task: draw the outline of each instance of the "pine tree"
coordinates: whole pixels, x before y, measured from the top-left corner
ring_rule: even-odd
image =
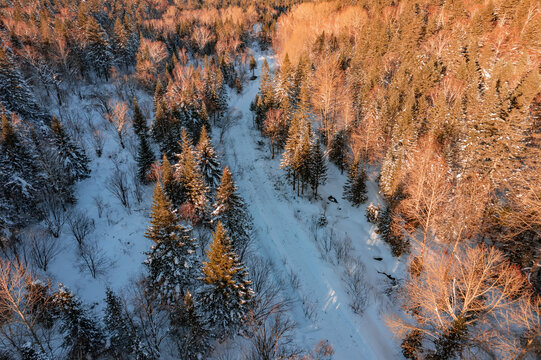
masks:
[[[135,133],[139,136],[144,135],[146,136],[148,132],[148,129],[146,121],[142,113],[137,100],[135,96],[133,98],[133,114],[132,125]]]
[[[79,299],[64,287],[60,286],[59,290],[55,295],[54,300],[61,312],[62,320],[60,330],[64,336],[63,347],[67,352],[68,359],[81,359],[96,358],[98,353],[100,353],[104,346],[104,340],[103,333],[94,319]]]
[[[213,223],[221,222],[227,231],[231,239],[233,249],[242,259],[250,240],[251,232],[253,227],[252,218],[243,199],[238,193],[229,168],[225,166],[221,179],[221,183],[216,192],[216,200],[213,206],[214,210],[212,214],[212,219]]]
[[[251,72],[252,70],[252,79],[256,78],[255,77],[255,73],[254,72],[257,67],[257,63],[254,56],[252,55],[250,58],[250,62],[249,67]]]
[[[195,241],[190,236],[190,231],[181,225],[179,217],[173,212],[171,204],[163,193],[161,186],[157,183],[154,190],[153,203],[151,211],[151,224],[145,233],[145,237],[155,242],[147,256],[145,263],[149,272],[149,285],[159,296],[163,305],[173,305],[178,303],[187,289],[193,285],[198,273],[198,262],[195,250]]]
[[[42,353],[44,352],[39,349],[36,349],[29,341],[22,346],[21,351],[21,358],[24,360],[48,360],[49,358],[46,354]]]
[[[114,49],[116,61],[118,64],[127,67],[131,60],[132,51],[130,49],[130,42],[128,37],[128,33],[125,27],[120,18],[117,17],[114,26],[113,30],[114,36]]]
[[[289,128],[288,132],[288,136],[285,144],[281,162],[280,167],[287,170],[289,175],[292,179],[293,191],[296,186],[300,164],[297,157],[299,144],[300,144],[301,126],[299,119],[296,117],[294,117]]]
[[[343,194],[343,198],[351,202],[356,207],[363,203],[367,200],[367,193],[365,181],[366,181],[366,174],[364,170],[359,168],[359,157],[355,156],[348,170],[348,177],[346,182],[344,186]]]
[[[53,145],[57,151],[57,155],[60,159],[60,161],[63,165],[65,173],[71,182],[73,182],[84,179],[89,177],[90,169],[88,168],[89,160],[81,147],[75,144],[67,135],[61,123],[56,116],[53,116],[51,124],[51,128],[53,133]]]
[[[327,178],[327,166],[325,160],[323,151],[319,139],[313,145],[311,150],[310,163],[310,184],[315,196],[319,195],[318,194],[318,189],[320,185],[325,185]]]
[[[204,285],[199,290],[197,303],[203,316],[204,321],[215,335],[222,339],[238,330],[245,320],[253,295],[247,272],[244,265],[232,249],[230,241],[222,224],[218,222],[211,245],[207,252],[208,261],[203,262],[202,272]]]
[[[148,143],[147,136],[142,133],[138,136],[139,140],[138,150],[136,159],[138,168],[138,178],[142,183],[146,184],[149,182],[148,175],[152,165],[154,162],[154,155]]]
[[[218,184],[220,177],[220,166],[215,152],[211,142],[207,134],[207,129],[203,125],[201,132],[199,142],[196,148],[196,151],[199,162],[199,166],[202,173],[205,179],[206,184],[211,188],[215,188]]]
[[[105,331],[108,347],[108,351],[114,359],[127,359],[128,355],[132,353],[134,346],[134,334],[130,327],[121,299],[108,287],[106,290],[106,300],[105,316],[103,321],[105,325]]]

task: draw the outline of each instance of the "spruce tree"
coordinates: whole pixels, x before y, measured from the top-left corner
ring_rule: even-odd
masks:
[[[106,290],[106,304],[104,322],[105,328],[106,342],[108,345],[108,351],[114,359],[128,359],[128,355],[132,353],[134,348],[134,335],[132,330],[126,317],[125,310],[120,298],[108,287]]]
[[[132,125],[135,133],[139,136],[144,135],[146,136],[148,132],[148,129],[146,121],[142,113],[137,100],[135,96],[133,98],[133,114]]]
[[[183,187],[185,195],[185,201],[190,209],[192,222],[197,223],[207,218],[208,212],[208,201],[207,197],[208,189],[203,176],[197,162],[197,158],[190,139],[184,128],[181,133],[182,145],[182,150],[178,162],[175,166],[175,175]]]
[[[202,272],[204,285],[199,290],[197,303],[204,321],[215,335],[222,339],[231,334],[235,333],[244,322],[253,296],[253,292],[250,286],[251,283],[244,265],[233,250],[230,241],[222,224],[218,222],[210,247],[207,251],[207,261],[203,262]]]
[[[149,274],[149,286],[159,297],[163,306],[178,304],[184,293],[196,280],[198,273],[198,261],[195,250],[195,241],[190,236],[190,231],[182,226],[179,217],[173,212],[171,204],[163,193],[161,187],[158,182],[155,187],[151,212],[151,224],[145,233],[146,237],[155,243],[147,254],[146,264]]]
[[[152,165],[154,162],[154,155],[148,143],[147,136],[142,133],[138,137],[139,139],[138,150],[136,159],[138,168],[138,178],[142,183],[146,184],[149,182],[148,175]]]
[[[221,222],[227,231],[231,239],[232,246],[234,250],[242,259],[250,240],[251,232],[253,227],[252,218],[243,199],[238,193],[229,168],[225,166],[221,179],[221,183],[217,190],[215,197],[214,210],[212,214],[212,219],[213,223]]]
[[[53,145],[57,151],[57,155],[60,159],[60,161],[63,165],[65,173],[71,182],[88,178],[91,170],[88,168],[89,160],[81,147],[77,145],[69,138],[64,129],[63,126],[56,116],[53,116],[51,124],[51,129],[53,133]]]
[[[328,152],[329,160],[333,162],[339,168],[342,174],[346,164],[347,146],[347,134],[345,130],[341,130],[336,132],[330,142]]]
[[[325,160],[323,151],[319,140],[317,140],[312,147],[310,159],[310,184],[315,196],[319,195],[318,194],[318,189],[320,185],[325,185],[327,178],[327,166]]]
[[[189,290],[184,294],[183,304],[179,311],[179,315],[175,317],[172,322],[173,328],[172,334],[178,343],[179,351],[183,359],[190,360],[198,360],[204,358],[210,349],[209,338],[209,332],[194,303],[193,296]]]
[[[12,57],[11,50],[0,45],[0,105],[10,112],[14,112],[26,119],[38,119],[43,120],[46,118],[45,114],[39,106],[37,101],[15,62]]]
[[[220,177],[220,166],[215,152],[210,139],[209,139],[206,128],[202,126],[199,142],[196,148],[197,158],[198,156],[200,170],[204,177],[207,185],[212,188],[215,188],[218,184]]]
[[[162,157],[162,182],[163,190],[165,194],[174,207],[178,207],[184,202],[185,198],[184,187],[183,189],[182,183],[177,180],[173,172],[173,169],[165,153]]]
[[[359,168],[359,160],[357,155],[350,165],[348,172],[348,177],[345,185],[343,191],[343,198],[351,202],[356,207],[363,203],[367,200],[367,193],[365,181],[366,181],[366,174],[364,170]]]
[[[103,76],[107,82],[109,78],[109,70],[112,64],[113,58],[109,41],[107,34],[100,24],[92,17],[89,17],[86,26],[86,35],[87,39],[86,54],[89,63],[95,70],[99,76]]]
[[[104,339],[102,331],[97,323],[79,299],[64,287],[60,286],[59,290],[55,295],[54,300],[60,311],[62,320],[60,330],[64,336],[63,347],[67,352],[68,359],[80,359],[95,358],[102,350],[104,346]]]

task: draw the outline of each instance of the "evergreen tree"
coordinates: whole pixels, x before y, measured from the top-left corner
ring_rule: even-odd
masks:
[[[39,349],[36,349],[29,341],[22,346],[21,351],[21,359],[24,360],[47,360],[50,358],[45,354]]]
[[[4,107],[7,111],[18,113],[22,118],[29,119],[38,119],[43,120],[46,118],[45,114],[40,108],[31,90],[11,56],[11,51],[7,48],[0,46],[0,106]]]
[[[57,155],[60,159],[60,161],[63,165],[65,174],[66,174],[71,182],[88,178],[91,170],[88,168],[89,160],[81,147],[77,145],[69,139],[61,123],[56,116],[53,116],[51,124],[51,128],[53,133],[53,144],[57,151]]]
[[[88,62],[95,70],[99,76],[104,76],[106,81],[108,81],[109,75],[109,70],[112,64],[113,58],[110,45],[107,34],[100,24],[92,17],[89,18],[86,24],[86,35],[87,39],[86,53]]]
[[[179,316],[173,320],[174,329],[171,333],[178,342],[179,351],[185,360],[198,360],[204,358],[210,349],[209,338],[209,333],[195,306],[191,292],[188,290],[184,296],[183,306],[181,307]]]
[[[127,31],[124,25],[119,17],[117,17],[114,26],[113,30],[114,36],[114,41],[113,46],[115,54],[115,59],[118,64],[127,67],[131,61],[131,57],[133,53],[130,48],[130,42]]]
[[[200,169],[205,179],[206,184],[211,188],[215,188],[218,184],[220,177],[220,166],[215,152],[211,142],[207,134],[207,129],[203,126],[201,130],[200,138],[196,150]]]
[[[342,174],[346,164],[347,146],[347,134],[345,130],[341,130],[336,132],[333,137],[330,143],[328,153],[329,158],[340,170]]]
[[[323,151],[319,140],[317,140],[312,147],[310,159],[310,184],[315,196],[319,195],[318,194],[318,189],[320,185],[325,185],[327,178],[327,166],[325,160]]]
[[[147,136],[148,130],[146,120],[143,115],[140,108],[137,100],[135,96],[133,98],[133,114],[132,125],[135,133],[139,136],[143,135]]]
[[[35,154],[27,150],[27,145],[23,142],[16,129],[4,112],[1,116],[2,127],[0,135],[0,204],[2,212],[0,215],[0,226],[11,225],[20,225],[29,220],[32,216],[36,217],[37,191],[43,188],[45,180],[43,174],[36,165],[37,161]]]
[[[136,159],[138,168],[138,177],[141,182],[145,184],[149,182],[148,175],[149,171],[151,167],[154,162],[154,155],[148,143],[147,136],[143,133],[138,136],[139,140],[138,150]]]
[[[359,159],[357,155],[350,165],[348,172],[348,178],[344,186],[343,194],[343,198],[351,202],[356,207],[363,203],[367,200],[367,193],[365,181],[366,181],[366,174],[364,169],[359,169]]]
[[[172,206],[164,194],[159,183],[157,183],[154,190],[153,204],[151,211],[151,224],[145,233],[146,237],[155,242],[147,256],[145,263],[149,272],[149,287],[159,295],[162,305],[171,305],[178,304],[186,290],[194,283],[198,273],[198,263],[195,248],[195,241],[190,236],[190,231],[182,226],[178,217],[172,210]]]
[[[106,305],[104,321],[106,338],[109,352],[114,359],[129,359],[128,355],[132,353],[134,346],[134,335],[124,312],[124,308],[120,298],[108,287],[106,290]]]
[[[257,63],[254,56],[252,55],[250,58],[250,62],[249,67],[251,72],[252,70],[252,76],[253,80],[255,78],[255,74],[254,72],[257,67]]]
[[[252,218],[243,199],[238,193],[229,168],[225,166],[221,179],[221,183],[217,190],[215,198],[214,209],[212,216],[213,223],[221,222],[230,236],[233,249],[242,259],[250,240],[251,232],[253,227]]]
[[[208,200],[207,198],[208,188],[205,183],[203,175],[197,163],[197,158],[190,139],[184,128],[181,133],[182,145],[182,150],[178,162],[175,166],[175,175],[183,187],[186,196],[185,200],[190,209],[192,222],[196,223],[205,219],[208,214]]]
[[[185,197],[184,190],[182,184],[176,179],[174,174],[173,169],[165,153],[162,157],[162,180],[163,190],[167,197],[174,207],[178,207],[184,201]]]
[[[202,272],[204,285],[199,290],[197,303],[203,316],[204,321],[215,335],[222,339],[238,330],[245,320],[253,295],[247,272],[244,265],[232,249],[230,241],[222,224],[218,222],[211,245],[207,252],[207,261],[203,262]]]
[[[54,300],[61,312],[62,322],[60,329],[64,336],[63,347],[67,352],[68,359],[76,359],[80,360],[97,357],[104,347],[104,340],[102,332],[97,323],[79,299],[64,287],[60,286],[59,290],[55,295]]]

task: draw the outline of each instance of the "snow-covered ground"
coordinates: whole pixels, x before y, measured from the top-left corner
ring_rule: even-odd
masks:
[[[244,197],[255,220],[256,236],[255,251],[272,260],[281,283],[295,283],[288,287],[290,297],[295,300],[294,319],[298,325],[298,336],[303,345],[310,346],[326,338],[335,350],[335,359],[389,359],[397,357],[399,350],[383,320],[386,311],[394,311],[395,307],[383,293],[386,286],[386,276],[382,272],[399,277],[404,268],[390,253],[388,247],[379,240],[364,215],[365,206],[354,208],[341,198],[345,178],[334,165],[329,165],[328,183],[320,189],[321,199],[311,200],[307,197],[297,198],[286,180],[285,172],[279,169],[280,155],[271,160],[268,144],[254,128],[249,106],[259,89],[259,79],[248,84],[241,95],[231,94],[230,106],[242,112],[242,118],[226,133],[223,146],[226,162],[231,168],[241,193]],[[362,315],[355,314],[350,305],[353,300],[346,289],[344,269],[353,263],[361,266],[363,277],[363,292],[368,298],[368,304]],[[331,237],[338,242],[347,238],[351,239],[351,246],[346,255],[339,259],[330,245],[326,247],[322,239]],[[370,201],[379,202],[376,185],[373,180],[368,184]],[[258,72],[266,58],[271,68],[274,62],[273,55],[257,55]],[[316,230],[315,222],[324,213],[329,224]],[[337,199],[338,203],[327,201],[330,194]],[[314,236],[317,230],[318,241]]]
[[[291,316],[297,324],[297,340],[300,346],[308,349],[325,338],[334,347],[336,359],[390,359],[399,357],[399,348],[383,320],[386,313],[396,311],[396,307],[383,292],[390,286],[384,273],[401,278],[404,266],[391,256],[388,247],[379,240],[364,215],[365,205],[356,209],[340,198],[345,178],[335,166],[329,164],[328,183],[320,188],[320,198],[296,197],[279,166],[280,155],[271,160],[268,144],[254,128],[249,107],[259,88],[259,78],[247,84],[242,94],[238,95],[231,90],[230,106],[242,112],[242,118],[226,132],[222,144],[218,144],[218,131],[214,131],[215,144],[223,153],[223,165],[229,165],[242,195],[248,204],[255,222],[255,239],[253,249],[257,254],[272,261],[277,282],[281,284],[285,295],[293,301]],[[103,304],[106,286],[120,292],[128,286],[128,280],[138,276],[143,270],[144,253],[152,244],[143,236],[149,220],[152,186],[143,187],[141,203],[130,193],[131,207],[129,211],[106,189],[110,179],[118,170],[125,171],[130,182],[134,161],[128,140],[127,150],[121,148],[114,129],[107,125],[103,155],[98,158],[90,145],[87,149],[92,169],[91,177],[77,184],[76,196],[78,200],[75,210],[88,216],[95,224],[87,240],[99,248],[105,262],[102,272],[94,279],[82,265],[77,252],[77,245],[66,223],[59,240],[63,250],[50,267],[48,275],[72,289],[86,302]],[[354,313],[350,305],[354,302],[351,289],[347,284],[346,268],[361,270],[360,293],[368,299],[361,315]],[[96,124],[106,121],[95,108],[96,101],[89,98],[80,100],[74,95],[66,112],[80,115],[84,112],[90,114],[85,121]],[[271,54],[256,54],[258,77],[264,58],[272,66],[275,60]],[[370,201],[379,202],[376,185],[373,180],[368,184]],[[141,106],[150,109],[151,98],[138,93]],[[328,225],[318,227],[314,224],[324,214]],[[337,199],[338,203],[327,201],[330,194]],[[90,133],[85,129],[85,138],[90,138]],[[101,201],[103,208],[98,210]]]

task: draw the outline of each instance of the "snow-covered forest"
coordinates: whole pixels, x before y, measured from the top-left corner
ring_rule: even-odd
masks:
[[[263,360],[420,359],[541,359],[541,2],[537,0],[361,0],[313,1],[291,0],[240,1],[97,0],[0,1],[0,360],[215,359]]]

